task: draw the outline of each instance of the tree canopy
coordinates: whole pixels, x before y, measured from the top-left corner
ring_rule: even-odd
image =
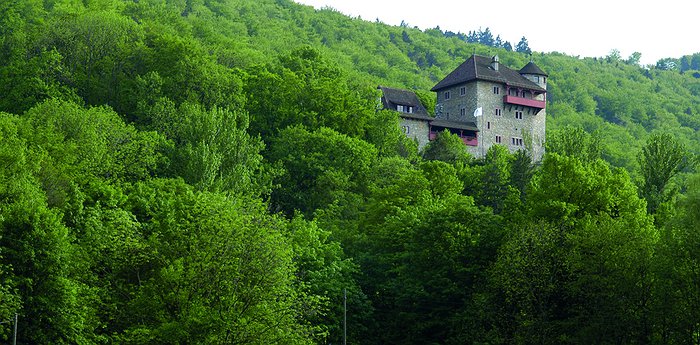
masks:
[[[18,344],[413,344],[695,344],[700,333],[699,270],[700,178],[696,169],[700,150],[700,55],[661,59],[655,66],[639,66],[639,53],[624,60],[616,49],[603,58],[532,52],[525,37],[513,45],[488,28],[463,34],[350,18],[330,8],[318,10],[286,0],[94,0],[0,1],[0,340],[11,341],[17,316]],[[416,90],[428,110],[436,102],[430,88],[472,54],[499,54],[502,63],[517,68],[533,60],[548,73],[546,154],[534,163],[527,151],[510,152],[498,144],[479,158],[468,155],[460,138],[444,131],[421,150],[399,130],[397,112],[380,109],[377,84]]]

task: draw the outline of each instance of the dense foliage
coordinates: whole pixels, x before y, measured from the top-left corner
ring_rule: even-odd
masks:
[[[18,315],[18,344],[341,344],[345,325],[349,344],[649,344],[697,344],[700,331],[700,175],[696,170],[700,141],[700,74],[697,55],[662,60],[654,66],[638,66],[639,54],[623,59],[614,50],[608,57],[580,58],[557,53],[533,55],[538,65],[549,72],[547,153],[541,162],[532,162],[528,153],[495,146],[480,160],[468,155],[459,138],[445,131],[421,151],[400,132],[395,112],[378,110],[377,84],[415,89],[429,110],[436,100],[427,90],[471,54],[497,51],[503,63],[519,68],[530,59],[526,37],[514,46],[485,30],[464,35],[363,21],[329,9],[317,10],[285,0],[19,0],[0,3],[0,340],[12,339],[14,315]]]

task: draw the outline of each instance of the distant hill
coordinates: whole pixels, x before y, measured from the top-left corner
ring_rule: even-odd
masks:
[[[137,104],[129,104],[127,97],[133,99],[133,78],[154,69],[167,81],[172,71],[167,64],[190,61],[217,75],[275,65],[281,57],[303,46],[311,46],[336,65],[355,84],[374,89],[378,84],[416,90],[429,110],[435,97],[427,90],[472,54],[498,54],[505,65],[523,66],[531,57],[510,47],[498,48],[494,37],[492,46],[475,43],[484,33],[457,34],[433,29],[422,30],[405,26],[395,26],[349,17],[331,9],[319,10],[287,0],[253,0],[169,1],[154,7],[150,2],[104,1],[92,4],[88,14],[79,14],[82,10],[67,1],[44,1],[43,6],[29,2],[23,9],[34,13],[28,14],[25,22],[11,21],[11,17],[4,18],[6,31],[15,33],[4,38],[3,59],[9,66],[15,57],[35,54],[35,60],[16,62],[14,68],[29,63],[44,70],[33,79],[27,73],[16,75],[9,72],[4,74],[5,96],[0,109],[17,112],[27,108],[36,100],[51,94],[66,92],[75,94],[89,104],[110,104],[127,117],[132,117]],[[634,170],[636,163],[635,154],[650,132],[670,132],[696,153],[700,153],[700,74],[697,56],[661,60],[655,67],[644,68],[615,54],[606,57],[580,58],[557,53],[543,54],[535,51],[531,58],[551,76],[548,93],[548,128],[554,129],[569,125],[585,128],[589,132],[598,131],[604,144],[604,155],[612,164]],[[74,40],[99,22],[121,36],[83,42]],[[18,91],[13,78],[22,78],[20,85],[36,89],[37,95]],[[93,11],[99,8],[110,8],[124,16],[107,16]],[[136,61],[149,52],[157,55],[147,63]],[[217,92],[236,94],[234,83]],[[32,34],[18,33],[13,27],[31,29]],[[187,50],[180,52],[171,49],[171,44]],[[31,80],[41,80],[43,84],[29,85]],[[158,29],[168,33],[168,37],[156,34]],[[195,82],[191,77],[181,77],[182,81]],[[61,56],[47,54],[54,48]],[[43,49],[48,53],[39,56],[35,53]],[[45,33],[40,26],[50,24]],[[181,101],[191,96],[179,95]],[[52,59],[60,59],[61,67]]]

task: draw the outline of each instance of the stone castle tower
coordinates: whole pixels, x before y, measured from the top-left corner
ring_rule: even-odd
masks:
[[[517,72],[500,63],[498,55],[491,58],[473,55],[431,89],[437,93],[436,116],[430,127],[430,135],[446,129],[461,136],[471,154],[477,157],[482,157],[492,145],[498,144],[506,146],[512,152],[522,149],[529,149],[535,161],[539,161],[544,153],[546,107],[546,84],[548,75],[531,61]]]

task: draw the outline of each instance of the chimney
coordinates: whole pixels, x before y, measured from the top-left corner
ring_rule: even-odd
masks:
[[[498,55],[494,55],[492,59],[491,66],[493,70],[498,71],[499,69],[499,59]]]

